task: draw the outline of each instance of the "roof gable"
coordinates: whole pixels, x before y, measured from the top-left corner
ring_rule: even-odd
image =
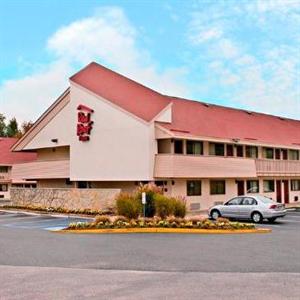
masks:
[[[157,115],[171,102],[168,98],[159,93],[117,73],[96,63],[93,62],[71,77],[70,80],[117,105],[127,111],[148,122],[152,120]]]

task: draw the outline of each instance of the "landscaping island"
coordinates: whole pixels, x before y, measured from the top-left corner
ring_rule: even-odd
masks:
[[[112,217],[108,216],[97,216],[94,222],[82,222],[72,223],[66,228],[58,232],[73,233],[150,233],[184,233],[207,234],[245,233],[266,233],[272,230],[256,228],[254,224],[236,222],[232,222],[224,218],[219,218],[218,220],[214,221],[201,217],[182,218],[170,217],[163,219],[159,217],[147,218],[141,218],[129,220],[129,219],[123,216]]]

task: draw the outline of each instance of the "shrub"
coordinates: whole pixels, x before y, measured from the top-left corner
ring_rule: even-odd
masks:
[[[186,214],[186,203],[184,199],[178,198],[171,198],[170,200],[172,201],[173,209],[173,213],[175,217],[184,218]]]
[[[169,216],[174,214],[174,207],[173,203],[175,203],[167,197],[163,195],[159,194],[155,194],[154,197],[155,210],[157,215],[163,219],[164,219]]]
[[[95,219],[94,223],[96,224],[103,223],[103,224],[107,222],[110,222],[110,218],[109,217],[104,215],[100,215],[99,217],[98,215]]]
[[[140,199],[139,199],[134,195],[129,194],[125,193],[121,193],[117,196],[116,201],[117,211],[118,215],[124,216],[128,218],[129,219],[137,219],[140,214],[142,210],[142,205]]]

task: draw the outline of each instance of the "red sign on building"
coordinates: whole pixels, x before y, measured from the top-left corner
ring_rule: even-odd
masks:
[[[89,141],[92,128],[93,122],[91,119],[91,115],[94,111],[94,110],[84,105],[80,104],[77,108],[78,112],[77,125],[77,135],[80,141]]]

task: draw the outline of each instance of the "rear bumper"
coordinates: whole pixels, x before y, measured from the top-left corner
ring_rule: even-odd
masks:
[[[271,210],[269,211],[264,213],[263,216],[265,218],[279,217],[283,217],[287,214],[287,210],[277,211],[273,210],[275,211],[271,211]]]

